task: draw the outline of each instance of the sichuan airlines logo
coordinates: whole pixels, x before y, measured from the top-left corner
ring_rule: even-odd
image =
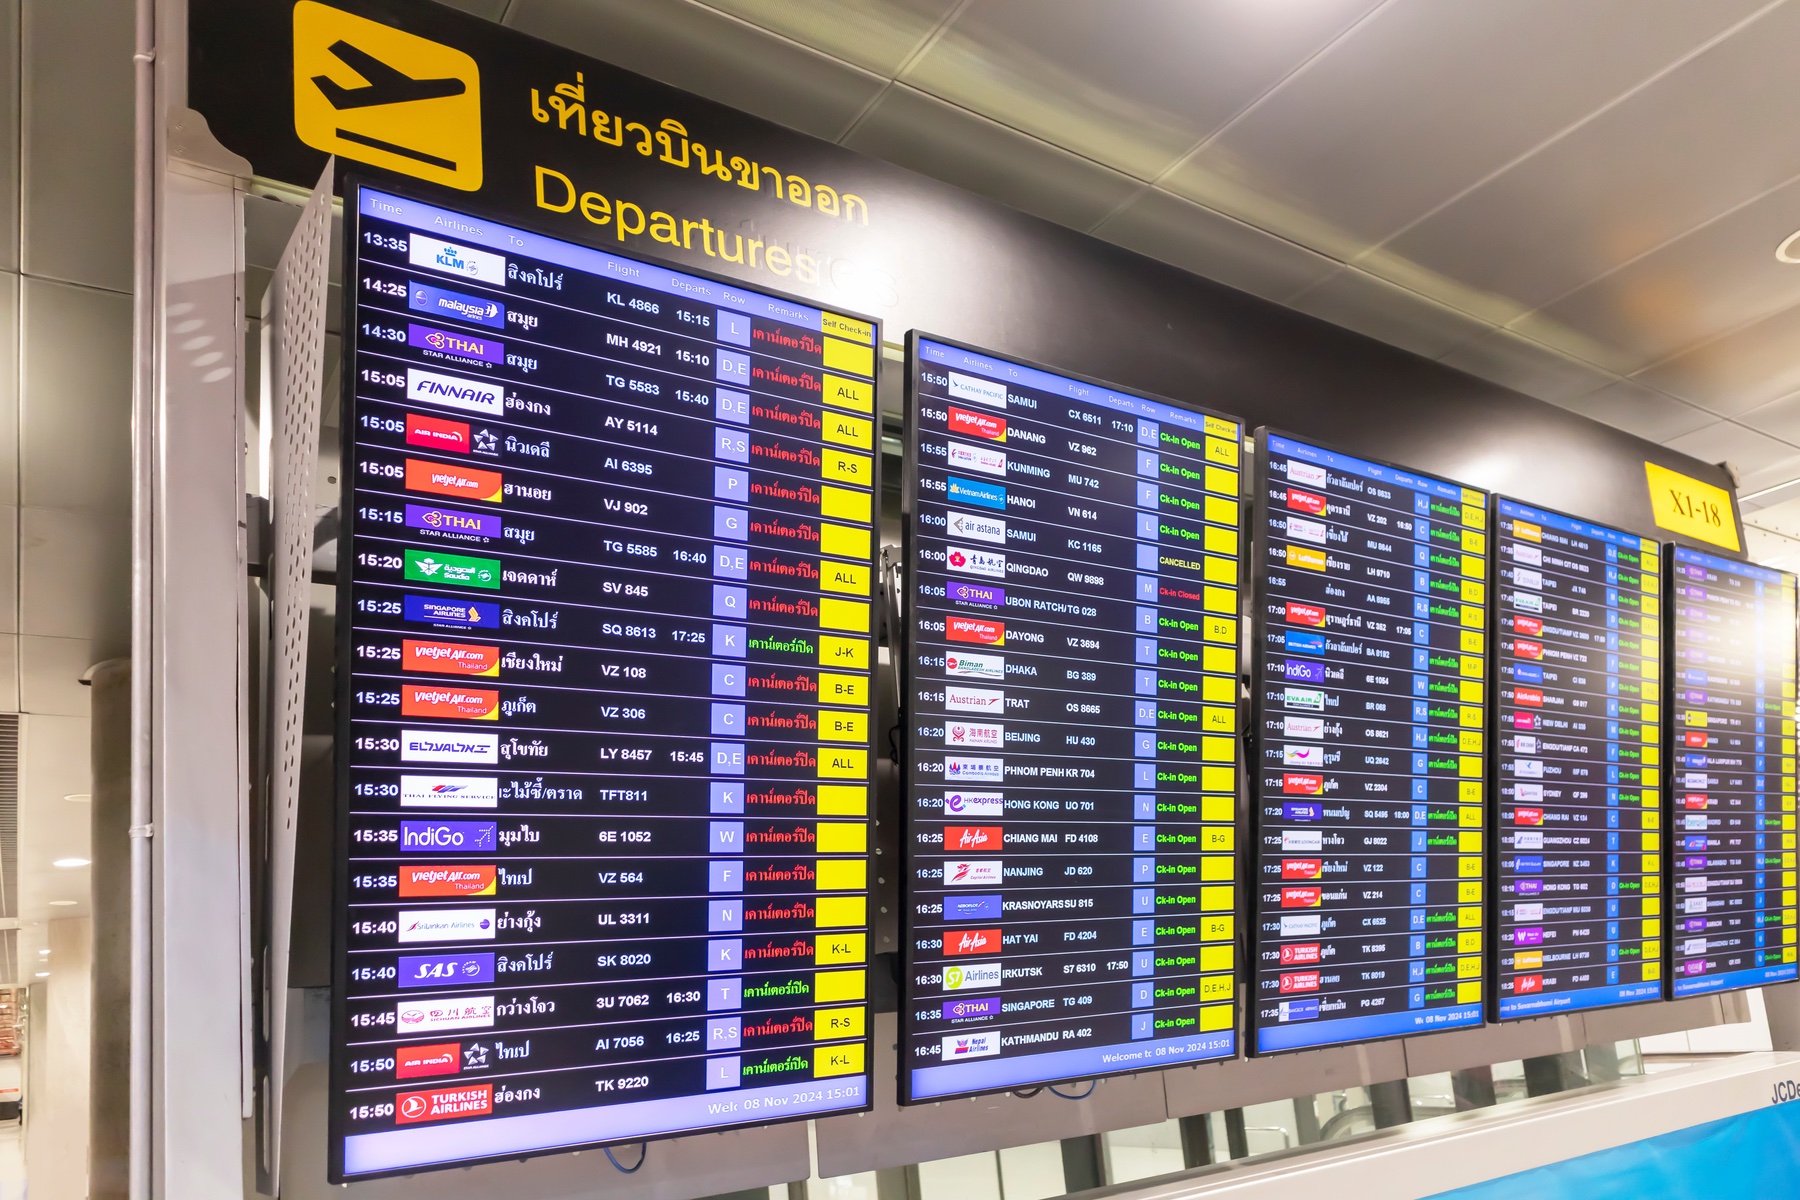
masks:
[[[483,180],[480,81],[478,63],[462,51],[311,0],[300,0],[293,9],[293,71],[295,132],[302,142],[319,150],[464,191],[480,190]]]

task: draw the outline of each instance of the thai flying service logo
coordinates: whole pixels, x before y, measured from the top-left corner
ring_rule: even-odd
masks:
[[[496,809],[498,798],[498,781],[493,777],[407,774],[401,776],[401,793],[400,802],[403,807]]]
[[[501,385],[469,380],[408,367],[407,374],[406,397],[411,402],[432,404],[475,412],[494,417],[503,417],[505,412],[505,391]]]
[[[302,0],[293,8],[293,83],[294,129],[300,140],[315,149],[463,191],[479,191],[483,181],[480,68],[469,54],[429,39],[310,0]]]

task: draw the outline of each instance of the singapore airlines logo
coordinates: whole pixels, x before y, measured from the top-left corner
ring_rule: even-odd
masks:
[[[293,43],[295,132],[303,142],[317,149],[461,190],[478,191],[483,178],[479,65],[460,50],[310,0],[301,0],[294,7]]]

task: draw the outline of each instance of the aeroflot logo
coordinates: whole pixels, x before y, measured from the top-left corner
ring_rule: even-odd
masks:
[[[500,385],[467,380],[437,373],[408,368],[406,395],[408,400],[461,409],[496,417],[505,415],[504,388]]]

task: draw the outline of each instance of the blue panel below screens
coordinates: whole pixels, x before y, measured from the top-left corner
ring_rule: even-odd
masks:
[[[1720,975],[1706,975],[1678,978],[1674,982],[1673,992],[1676,999],[1692,996],[1759,986],[1800,979],[1800,965],[1787,964],[1783,965],[1752,968]]]
[[[1096,1046],[1008,1058],[979,1059],[914,1069],[911,1074],[912,1092],[915,1099],[982,1091],[1000,1090],[1052,1080],[1071,1079],[1149,1069],[1169,1065],[1234,1057],[1237,1048],[1234,1031],[1221,1031],[1216,1033],[1112,1046]]]
[[[1322,1021],[1304,1020],[1257,1031],[1257,1051],[1266,1053],[1429,1033],[1483,1024],[1482,1005],[1474,1004]]]
[[[1661,981],[1598,987],[1553,994],[1536,994],[1522,997],[1504,996],[1498,1001],[1498,1017],[1503,1020],[1539,1016],[1585,1009],[1599,1008],[1661,999],[1662,991]]]

